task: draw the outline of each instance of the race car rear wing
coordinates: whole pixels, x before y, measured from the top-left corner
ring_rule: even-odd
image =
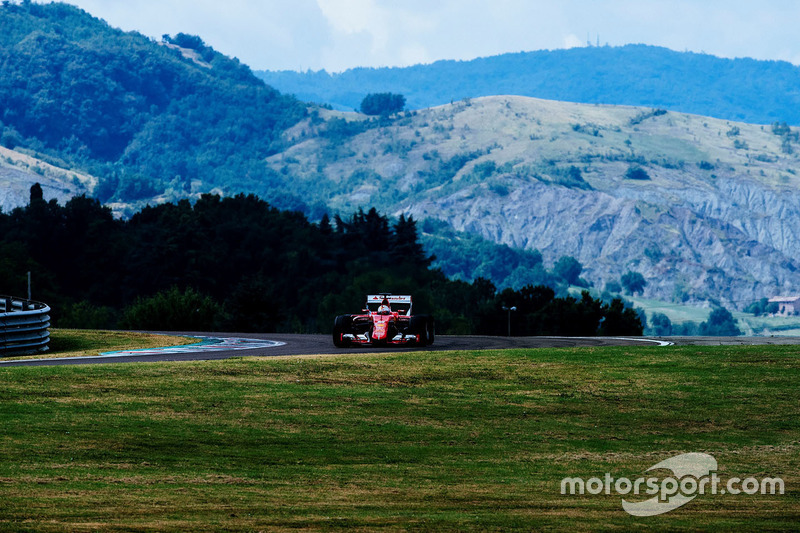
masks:
[[[393,311],[397,311],[400,315],[410,315],[412,306],[412,297],[409,295],[395,295],[385,293],[381,294],[372,294],[367,296],[367,309],[375,311],[380,304],[385,300],[387,300]]]

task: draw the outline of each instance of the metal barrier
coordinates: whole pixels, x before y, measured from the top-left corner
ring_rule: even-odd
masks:
[[[49,315],[50,307],[44,303],[7,296],[0,296],[0,355],[36,353],[48,350],[50,319]]]

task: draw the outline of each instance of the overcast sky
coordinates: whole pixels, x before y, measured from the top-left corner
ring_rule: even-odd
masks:
[[[359,66],[405,66],[445,59],[471,59],[504,53],[585,46],[587,41],[614,46],[635,43],[663,46],[678,51],[702,52],[719,56],[782,60],[800,64],[800,0],[355,0],[65,0],[125,31],[134,30],[154,38],[181,32],[198,35],[209,45],[257,70],[321,70],[336,72]]]

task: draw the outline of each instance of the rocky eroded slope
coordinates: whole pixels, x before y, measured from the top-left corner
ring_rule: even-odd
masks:
[[[800,162],[797,132],[783,125],[753,125],[642,108],[572,104],[519,97],[501,96],[477,99],[406,114],[389,122],[357,127],[363,116],[341,114],[352,126],[334,134],[313,118],[288,132],[292,147],[266,161],[276,170],[296,177],[298,188],[347,214],[358,207],[375,206],[388,212],[412,214],[417,220],[432,217],[446,221],[458,230],[475,232],[497,242],[541,251],[547,262],[569,254],[584,264],[584,277],[601,287],[630,270],[643,273],[648,283],[644,296],[673,301],[709,300],[740,308],[761,297],[800,292],[800,204]]]

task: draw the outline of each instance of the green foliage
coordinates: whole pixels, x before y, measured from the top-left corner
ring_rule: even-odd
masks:
[[[591,190],[591,186],[583,179],[582,172],[577,166],[572,165],[554,172],[554,183],[568,187],[586,190]]]
[[[771,130],[773,134],[780,136],[787,136],[791,133],[791,129],[785,121],[776,121],[771,124]]]
[[[767,298],[763,298],[748,305],[744,310],[747,313],[751,313],[757,316],[775,314],[779,312],[779,304],[774,302],[771,304]]]
[[[630,119],[629,124],[633,126],[641,123],[650,118],[661,116],[666,114],[668,112],[664,109],[654,109],[649,111],[644,111],[638,114],[634,117]]]
[[[781,143],[781,151],[786,154],[793,154],[792,142],[797,143],[800,139],[800,132],[796,131],[792,131],[790,126],[784,121],[776,122],[771,123],[771,129],[772,133],[782,138]]]
[[[446,276],[471,282],[479,278],[490,280],[498,287],[508,287],[519,289],[527,285],[556,285],[556,278],[545,270],[542,264],[542,254],[536,250],[531,251],[514,249],[508,246],[494,243],[473,234],[457,232],[447,223],[433,219],[426,219],[422,225],[422,240],[426,250],[435,257],[433,266],[441,270]]]
[[[602,137],[602,134],[600,132],[600,127],[594,124],[590,123],[585,125],[581,124],[572,124],[572,130],[579,133],[582,133],[596,137]]]
[[[699,328],[699,324],[695,322],[691,321],[686,321],[679,324],[673,324],[672,329],[672,335],[679,336],[696,336],[700,334]]]
[[[473,167],[472,172],[478,179],[483,180],[491,176],[496,173],[497,169],[497,165],[495,161],[491,160],[478,163]]]
[[[279,144],[280,133],[306,115],[305,106],[293,98],[281,95],[255,77],[245,65],[222,55],[205,45],[199,37],[179,34],[165,42],[194,50],[203,64],[183,56],[179,50],[160,45],[135,32],[125,33],[67,4],[4,4],[0,9],[0,103],[0,121],[4,125],[0,142],[6,146],[26,147],[58,157],[73,167],[85,169],[103,178],[100,199],[131,201],[150,197],[169,188],[175,178],[186,188],[193,181],[200,182],[203,190],[229,186],[246,176],[251,185],[268,182],[266,174],[249,163],[272,154]]]
[[[547,335],[570,336],[620,335],[642,335],[643,328],[637,313],[633,310],[626,307],[621,300],[615,299],[609,304],[593,299],[588,291],[583,291],[580,300],[570,297],[556,298],[555,293],[551,288],[540,286],[527,286],[518,291],[507,289],[499,294],[488,314],[483,316],[480,322],[480,333],[494,335],[507,334],[509,315],[503,308],[515,307],[516,311],[510,313],[512,335]]]
[[[32,271],[35,297],[51,304],[55,324],[108,326],[122,309],[128,309],[122,324],[133,328],[157,322],[170,299],[191,297],[173,288],[190,289],[220,303],[210,320],[205,313],[200,323],[208,327],[254,331],[326,330],[329,317],[318,320],[319,299],[349,284],[364,270],[383,271],[386,279],[393,280],[403,276],[417,277],[421,286],[443,277],[427,270],[430,261],[417,240],[416,221],[403,215],[394,225],[374,210],[358,212],[345,222],[338,217],[335,230],[327,218],[317,227],[299,213],[280,211],[254,196],[221,197],[205,195],[193,205],[186,201],[145,208],[126,221],[115,220],[98,201],[76,196],[63,207],[35,196],[30,205],[0,216],[0,293],[25,294],[25,272]],[[158,329],[181,326],[169,315]],[[383,282],[378,290],[394,290],[389,282]]]
[[[86,300],[66,305],[59,321],[59,326],[63,328],[72,328],[104,330],[114,328],[117,323],[117,312],[109,306],[96,306]]]
[[[434,256],[433,267],[441,269],[447,277],[469,281],[484,278],[489,280],[498,287],[518,290],[526,286],[545,286],[553,288],[560,294],[565,294],[568,284],[587,288],[590,284],[580,276],[583,266],[575,259],[566,255],[559,259],[550,271],[544,266],[541,253],[537,250],[523,250],[512,248],[507,245],[494,243],[474,234],[458,232],[445,222],[427,218],[422,225],[423,233],[422,239],[426,250]]]
[[[375,115],[388,116],[402,111],[405,107],[406,101],[404,96],[400,94],[386,93],[371,93],[364,97],[360,105],[361,112],[368,115]]]
[[[650,326],[647,331],[648,334],[658,336],[669,336],[673,334],[673,328],[672,323],[666,315],[662,313],[654,313],[651,318],[650,322]]]
[[[737,325],[737,320],[733,318],[731,312],[724,308],[720,307],[713,309],[707,321],[700,324],[699,331],[700,335],[707,336],[737,336],[743,334]]]
[[[128,329],[174,331],[210,331],[214,329],[214,324],[221,312],[221,307],[209,297],[203,295],[191,288],[180,290],[176,286],[166,291],[158,293],[150,297],[137,299],[134,304],[125,309],[121,322],[122,327]]]
[[[580,283],[579,277],[582,270],[582,265],[574,258],[570,256],[564,256],[557,261],[553,268],[553,273],[564,280],[571,285],[579,285]]]
[[[201,53],[209,51],[209,49],[199,36],[190,35],[182,33],[178,33],[174,38],[168,35],[163,35],[163,40],[171,43],[183,48],[191,49]]]
[[[739,139],[735,139],[733,143],[735,149],[748,150],[749,146],[746,141],[741,140]]]
[[[626,293],[630,295],[640,293],[642,293],[647,283],[642,274],[638,272],[629,271],[621,277],[620,282]]]
[[[635,310],[625,306],[621,299],[613,299],[610,304],[606,304],[601,308],[604,319],[601,324],[598,331],[600,336],[637,335],[641,335],[643,330],[643,325],[641,319]]]
[[[30,205],[0,216],[0,293],[19,293],[27,270],[33,271],[37,298],[51,304],[54,324],[75,327],[122,327],[140,329],[206,331],[211,330],[328,332],[334,316],[360,310],[366,293],[381,291],[414,294],[416,312],[434,313],[441,332],[505,334],[500,308],[508,302],[521,305],[515,334],[593,335],[619,327],[630,335],[642,333],[625,309],[592,300],[586,292],[580,301],[570,298],[556,298],[554,289],[534,284],[543,279],[561,288],[569,280],[544,270],[539,252],[524,252],[505,247],[476,246],[483,262],[472,264],[473,274],[484,273],[527,283],[518,290],[508,288],[498,296],[494,284],[479,275],[472,283],[448,280],[440,269],[430,269],[431,259],[419,241],[415,219],[401,215],[395,222],[374,210],[356,212],[349,218],[323,216],[319,224],[312,224],[300,213],[277,210],[253,195],[228,198],[205,194],[193,205],[187,201],[144,208],[126,221],[115,220],[99,201],[76,196],[63,207],[33,194]],[[570,257],[559,262],[559,274],[574,282],[582,267]]]
[[[457,154],[446,160],[442,160],[437,152],[435,151],[429,155],[430,160],[436,160],[435,164],[430,165],[428,170],[419,172],[420,181],[416,187],[417,191],[434,187],[452,182],[453,178],[470,162],[482,156],[485,152],[482,150],[475,151]],[[495,167],[487,166],[483,166],[479,172],[484,172],[488,170],[493,172]]]
[[[638,180],[649,180],[651,179],[648,173],[641,167],[637,165],[629,167],[625,174],[625,179]]]
[[[370,127],[374,127],[375,123],[371,121],[367,121],[347,120],[343,118],[332,118],[326,122],[326,126],[323,132],[323,136],[329,140],[331,144],[335,145],[340,143],[349,138],[359,134],[365,131]]]

